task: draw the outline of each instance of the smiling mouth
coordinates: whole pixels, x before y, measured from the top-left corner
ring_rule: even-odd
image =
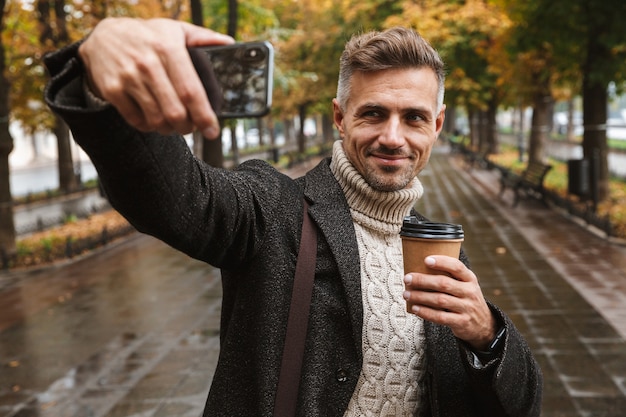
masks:
[[[385,165],[396,165],[404,161],[412,159],[411,156],[404,153],[392,150],[382,149],[378,149],[376,150],[368,152],[368,156],[372,157],[376,159]]]

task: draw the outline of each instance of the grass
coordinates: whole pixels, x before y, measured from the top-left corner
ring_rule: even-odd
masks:
[[[626,140],[613,139],[607,138],[607,145],[609,149],[617,150],[626,151]],[[566,137],[563,135],[552,135],[551,138],[552,140],[565,141]],[[582,143],[582,137],[579,136],[574,138],[573,143]]]

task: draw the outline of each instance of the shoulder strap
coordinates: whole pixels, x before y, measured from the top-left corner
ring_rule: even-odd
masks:
[[[282,358],[273,416],[278,417],[291,417],[295,416],[302,366],[308,322],[314,280],[317,248],[317,236],[315,228],[308,212],[308,203],[304,199],[304,212],[300,246],[297,260],[296,269],[288,320],[286,338]]]

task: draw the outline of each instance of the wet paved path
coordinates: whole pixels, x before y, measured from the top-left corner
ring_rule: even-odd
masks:
[[[466,232],[465,249],[468,253],[474,270],[480,278],[485,295],[505,310],[524,334],[542,367],[545,381],[543,417],[624,417],[626,411],[626,249],[607,242],[537,202],[524,200],[517,208],[511,209],[511,195],[505,195],[501,202],[497,197],[497,173],[474,170],[469,173],[439,155],[421,177],[427,185],[425,196],[419,206],[432,217],[462,223]]]
[[[97,255],[67,266],[28,275],[21,284],[2,292],[0,305],[15,307],[1,313],[0,374],[0,416],[75,416],[198,416],[201,412],[218,352],[219,307],[221,286],[216,270],[186,257],[152,238],[136,234],[128,240]]]
[[[82,260],[38,272],[0,275],[0,334],[0,417],[197,417],[203,405],[218,354],[220,287],[218,271],[189,258],[146,236],[136,235],[125,241]],[[463,223],[466,233],[466,249],[487,296],[507,311],[527,338],[543,368],[546,385],[542,417],[606,417],[626,415],[626,272],[624,248],[612,245],[554,213],[526,200],[513,210],[507,202],[493,199],[495,173],[458,170],[445,154],[437,153],[422,177],[427,192],[417,208],[431,218]]]

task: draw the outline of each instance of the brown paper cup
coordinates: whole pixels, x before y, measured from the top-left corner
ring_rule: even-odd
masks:
[[[432,274],[441,274],[443,272],[429,268],[425,265],[424,260],[427,256],[434,255],[444,255],[456,258],[459,257],[462,243],[464,239],[464,234],[461,226],[444,223],[420,222],[413,216],[408,216],[404,221],[401,233],[404,269],[405,274],[413,272]],[[407,301],[407,311],[411,313],[411,303]]]
[[[458,258],[460,254],[460,248],[464,239],[450,239],[442,240],[402,237],[403,260],[404,266],[404,273],[417,272],[431,274],[440,274],[441,272],[429,268],[425,265],[424,260],[427,256],[434,255],[443,255]]]
[[[443,240],[425,239],[402,237],[403,258],[404,268],[404,273],[418,272],[428,274],[441,274],[444,272],[428,268],[423,260],[430,255],[444,255],[459,258],[460,250],[463,239],[451,239]],[[407,312],[411,313],[412,303],[407,299],[406,306]]]

